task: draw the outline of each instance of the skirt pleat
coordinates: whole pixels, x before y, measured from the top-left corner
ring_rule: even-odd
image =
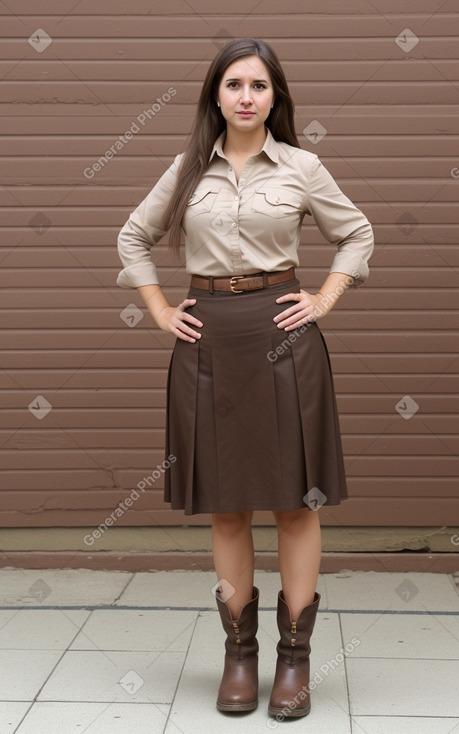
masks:
[[[172,498],[171,492],[170,477],[174,477],[174,487],[183,488],[178,501],[176,490],[174,503],[191,500],[191,505],[187,505],[187,510],[192,510],[188,514],[194,514],[191,488],[193,487],[194,477],[195,437],[196,437],[195,424],[197,414],[196,405],[198,370],[198,350],[189,350],[187,354],[182,354],[180,349],[174,349],[168,371],[167,391],[166,426],[166,458],[173,462],[171,466],[165,473],[165,481],[164,500],[170,502]],[[176,446],[180,446],[179,452]]]
[[[290,510],[302,508],[317,509],[322,504],[335,505],[347,497],[347,493],[333,380],[326,344],[316,322],[290,333],[279,329],[273,321],[274,316],[289,307],[289,301],[278,305],[274,300],[281,295],[299,291],[299,281],[293,280],[261,290],[236,294],[221,292],[211,293],[190,287],[188,297],[197,299],[196,304],[186,310],[202,321],[201,338],[194,343],[176,340],[168,372],[167,390],[166,455],[175,459],[165,474],[164,500],[174,509],[183,509],[186,515],[207,512],[237,512],[247,510]]]
[[[323,337],[317,324],[313,324],[308,328],[309,344],[309,355],[305,359],[303,344],[293,345],[291,349],[295,372],[302,432],[303,447],[306,467],[306,486],[304,500],[312,510],[323,504],[334,505],[347,497],[347,490],[338,416],[332,375],[327,348]]]

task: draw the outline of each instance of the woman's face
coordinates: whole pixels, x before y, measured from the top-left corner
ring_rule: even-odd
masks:
[[[228,125],[238,131],[253,131],[265,122],[270,112],[274,99],[273,87],[268,69],[265,64],[257,55],[240,58],[228,66],[224,73],[218,89],[217,100],[220,104],[222,114]]]

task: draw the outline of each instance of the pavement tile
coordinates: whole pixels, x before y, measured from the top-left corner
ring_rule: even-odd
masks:
[[[112,604],[122,592],[134,574],[121,571],[110,572],[106,571],[96,571],[88,569],[47,569],[43,570],[4,568],[0,570],[0,607],[9,605],[28,606],[45,605],[49,606],[62,605],[97,605]]]
[[[160,703],[170,703],[173,699],[185,656],[184,652],[167,652],[85,651],[71,650],[65,654],[38,696],[38,701],[58,701]]]
[[[128,703],[36,702],[15,734],[126,734],[130,732],[137,734],[161,734],[166,723],[169,707],[152,704]]]
[[[459,612],[459,598],[457,590],[448,575],[435,573],[380,573],[372,571],[343,571],[338,574],[324,574],[325,584],[327,590],[328,608],[340,610],[379,610],[428,612],[433,611]]]
[[[373,658],[356,658],[347,660],[347,674],[352,715],[385,716],[389,714],[396,716],[459,717],[459,666],[456,660]]]
[[[194,611],[181,611],[163,610],[159,611],[115,609],[111,610],[95,610],[69,648],[73,650],[94,650],[159,651],[163,650],[185,652],[188,648],[198,613]]]

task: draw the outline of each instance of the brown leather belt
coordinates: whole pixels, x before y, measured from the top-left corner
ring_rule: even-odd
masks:
[[[192,275],[190,285],[193,287],[208,290],[212,293],[214,291],[225,291],[237,293],[259,289],[295,278],[295,269],[292,267],[287,270],[274,272],[263,272],[246,275],[241,275],[217,277],[206,277],[198,275]]]

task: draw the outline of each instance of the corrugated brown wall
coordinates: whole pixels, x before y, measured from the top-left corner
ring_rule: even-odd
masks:
[[[1,91],[1,373],[1,523],[10,526],[97,525],[163,460],[166,374],[174,338],[156,328],[136,292],[121,291],[114,283],[120,267],[115,244],[120,227],[185,144],[201,83],[211,59],[226,37],[258,36],[272,43],[283,63],[296,104],[296,127],[303,147],[317,153],[345,191],[373,222],[377,243],[370,280],[360,289],[347,293],[322,325],[333,358],[351,499],[339,508],[322,508],[324,523],[351,525],[449,525],[458,515],[457,477],[458,417],[458,253],[457,244],[459,165],[457,124],[458,82],[458,5],[440,0],[389,0],[378,4],[360,0],[338,3],[331,0],[214,3],[210,0],[131,1],[45,0],[39,4],[17,0],[13,11],[0,3],[2,32]],[[186,517],[162,503],[162,477],[118,521],[119,525],[208,524],[209,516]],[[303,230],[301,281],[304,287],[319,287],[334,253],[309,219]],[[188,278],[161,243],[154,252],[166,294],[176,304],[186,293]],[[315,119],[327,129],[319,143],[306,137],[302,131]],[[131,302],[143,311],[141,320],[120,318]],[[94,164],[113,145],[114,153],[98,171]],[[271,513],[256,513],[257,522],[271,522]]]

